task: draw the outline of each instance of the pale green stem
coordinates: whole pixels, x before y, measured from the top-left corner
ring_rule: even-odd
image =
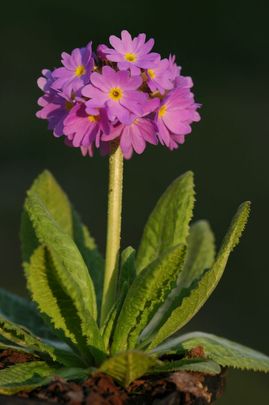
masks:
[[[118,264],[120,247],[121,227],[122,197],[123,169],[123,156],[119,145],[114,143],[109,159],[109,176],[108,199],[107,237],[105,269],[103,289],[103,293],[101,313],[101,325],[105,321],[106,317],[115,301],[118,275]]]

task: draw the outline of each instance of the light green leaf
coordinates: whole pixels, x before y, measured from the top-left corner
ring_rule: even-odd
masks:
[[[168,372],[183,371],[199,372],[207,374],[214,375],[221,373],[221,367],[215,362],[211,360],[199,359],[181,359],[183,360],[169,361],[163,362],[163,364],[154,368],[151,372],[151,374]]]
[[[187,243],[187,250],[185,262],[182,270],[179,275],[176,287],[171,292],[163,304],[158,310],[150,322],[141,334],[141,341],[152,335],[169,316],[174,309],[179,306],[186,292],[186,288],[193,286],[193,283],[201,277],[205,270],[211,267],[214,261],[215,254],[214,237],[209,225],[206,221],[199,221],[190,226],[190,232]]]
[[[10,395],[14,394],[22,390],[31,390],[41,385],[45,378],[51,376],[55,373],[56,369],[50,366],[46,363],[41,361],[34,361],[32,362],[22,363],[11,366],[0,371],[0,394]]]
[[[78,344],[82,337],[80,322],[73,304],[69,297],[65,293],[61,287],[57,278],[57,274],[49,257],[49,254],[43,246],[36,249],[31,258],[30,264],[25,266],[25,270],[27,281],[27,286],[32,296],[33,301],[37,304],[41,313],[45,314],[51,323],[53,328],[62,332],[64,336],[68,339],[68,343]]]
[[[207,221],[201,220],[191,225],[190,229],[190,233],[188,238],[187,251],[185,263],[182,272],[181,272],[177,283],[178,285],[178,294],[182,288],[187,288],[191,286],[194,281],[200,278],[206,269],[208,269],[213,265],[215,256],[215,249],[214,236]]]
[[[162,364],[156,358],[145,353],[140,351],[127,351],[110,358],[104,362],[101,366],[98,371],[105,373],[111,376],[120,384],[126,387],[133,381],[147,373],[151,368],[160,364]]]
[[[140,334],[158,308],[162,304],[169,293],[174,286],[178,276],[183,266],[185,254],[185,246],[180,245],[169,249],[169,250],[151,264],[142,272],[136,277],[128,292],[117,322],[114,334],[112,348],[112,353],[115,353],[134,348]]]
[[[107,317],[101,328],[101,334],[103,338],[106,350],[109,351],[110,348],[111,338],[113,334],[115,327],[117,323],[118,316],[122,307],[126,294],[128,290],[128,286],[127,281],[125,281],[120,292],[119,291],[118,297],[107,316]]]
[[[178,244],[185,244],[189,233],[189,223],[191,219],[194,203],[194,191],[193,176],[192,172],[187,172],[172,183],[161,197],[149,218],[145,227],[136,260],[137,272],[141,271],[149,264],[168,249]]]
[[[56,339],[55,335],[48,328],[39,314],[36,308],[33,303],[17,295],[4,290],[0,288],[0,315],[1,315],[13,322],[21,324],[33,332],[37,336],[44,338]]]
[[[65,231],[63,232],[48,211],[42,201],[37,194],[32,191],[28,193],[28,196],[26,200],[25,207],[29,215],[39,241],[45,245],[50,253],[59,284],[62,289],[72,302],[75,308],[81,323],[81,328],[83,336],[87,339],[87,343],[90,348],[92,354],[97,362],[101,361],[104,357],[103,351],[104,349],[103,342],[99,330],[95,321],[97,313],[96,308],[94,288],[86,266],[75,244]]]
[[[257,371],[269,372],[269,357],[259,352],[247,347],[229,340],[210,334],[199,332],[192,332],[194,333],[189,333],[176,338],[172,338],[152,351],[155,353],[163,352],[171,352],[173,349],[177,352],[181,352],[185,350],[190,350],[198,346],[202,346],[206,357],[213,360],[222,366],[225,366],[243,369]]]
[[[81,223],[78,215],[70,203],[67,196],[50,172],[46,170],[34,181],[29,193],[37,194],[50,215],[62,231],[66,232],[75,242],[84,260],[88,267],[89,271],[94,283],[97,294],[98,304],[101,300],[100,293],[102,284],[104,261],[97,248],[95,243],[86,226]],[[24,209],[22,217],[21,228],[21,237],[23,256],[25,262],[29,262],[31,255],[38,246],[38,242],[28,212]]]
[[[250,209],[250,203],[245,201],[239,208],[233,219],[229,229],[225,237],[219,252],[213,265],[210,270],[205,273],[194,287],[190,289],[189,294],[185,296],[179,306],[173,310],[170,316],[159,329],[150,341],[148,349],[154,348],[189,322],[189,321],[199,310],[207,300],[216,287],[223,273],[228,260],[229,255],[237,244],[247,221]]]
[[[39,354],[42,353],[50,356],[51,359],[55,361],[57,360],[57,356],[54,348],[46,343],[42,342],[42,340],[35,336],[29,331],[25,328],[10,321],[1,316],[0,317],[0,335],[10,342],[23,348],[30,352]]]
[[[55,367],[50,367],[47,363],[39,361],[22,363],[0,370],[0,394],[11,395],[21,391],[30,391],[36,388],[50,383],[51,380],[57,376],[61,377],[67,380],[84,380],[92,371],[92,369],[72,368],[63,368],[59,369]]]
[[[136,251],[130,246],[128,247],[122,251],[121,258],[120,277],[119,275],[118,290],[120,292],[124,290],[124,294],[125,296],[127,292],[136,276],[135,257],[135,255]]]
[[[97,302],[98,314],[100,314],[101,303],[102,299],[102,295],[104,272],[104,260],[102,256],[99,252],[95,242],[91,236],[87,227],[81,223],[80,219],[77,213],[73,209],[72,213],[73,223],[73,237],[75,242],[78,247],[81,254],[88,268],[91,277],[93,281],[95,290],[96,298]]]

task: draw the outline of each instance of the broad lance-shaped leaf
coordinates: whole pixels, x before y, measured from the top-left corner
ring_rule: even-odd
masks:
[[[194,281],[199,279],[206,269],[210,268],[214,262],[215,252],[214,236],[207,221],[201,220],[191,225],[190,232],[187,243],[187,248],[186,257],[183,268],[179,275],[176,287],[171,292],[163,304],[156,313],[153,318],[141,334],[140,340],[146,339],[148,336],[152,335],[154,331],[158,329],[161,324],[168,318],[173,309],[175,309],[181,302],[186,289],[192,286]]]
[[[211,360],[201,359],[181,359],[183,360],[169,361],[165,361],[160,366],[154,367],[151,371],[152,374],[166,373],[178,371],[183,371],[200,372],[206,374],[215,375],[221,373],[221,368],[219,364]]]
[[[58,368],[50,366],[45,362],[39,361],[34,361],[32,362],[22,363],[0,370],[0,394],[11,395],[23,390],[24,391],[30,391],[40,386],[48,384],[55,376],[59,376],[68,380],[81,380],[91,373],[91,369],[73,368]]]
[[[191,219],[194,203],[194,191],[193,176],[192,172],[187,172],[172,183],[161,197],[146,223],[136,260],[137,272],[142,270],[168,249],[178,244],[185,244],[189,233],[189,223]]]
[[[21,326],[14,323],[8,320],[1,316],[0,317],[0,336],[4,337],[8,341],[9,341],[23,348],[25,348],[29,351],[33,353],[42,353],[50,356],[51,359],[55,361],[57,360],[56,350],[51,346],[45,343],[40,339],[32,334],[26,329]]]
[[[210,268],[213,265],[215,256],[215,247],[214,236],[210,226],[207,221],[201,220],[191,225],[189,237],[188,237],[186,258],[182,272],[181,272],[177,282],[178,288],[179,293],[181,289],[190,287],[194,281],[200,278],[206,269]]]
[[[115,353],[134,348],[136,346],[137,340],[140,334],[161,304],[162,304],[169,293],[174,286],[177,278],[183,266],[186,248],[182,245],[180,245],[169,249],[169,250],[151,264],[142,272],[136,277],[128,292],[117,322],[113,338],[112,353]]]
[[[25,273],[27,281],[27,286],[32,296],[33,301],[36,303],[40,311],[45,317],[46,321],[55,332],[59,336],[61,340],[65,340],[75,351],[81,353],[83,358],[87,357],[88,350],[86,340],[83,336],[81,329],[81,323],[76,310],[71,299],[63,290],[57,278],[57,273],[50,257],[44,246],[40,246],[35,251],[32,256],[30,263],[25,266]],[[75,359],[71,358],[71,364],[76,364]],[[53,346],[57,345],[56,341]]]
[[[194,287],[195,288],[190,288],[189,294],[184,298],[178,307],[173,310],[170,316],[162,325],[152,338],[149,338],[149,343],[148,350],[154,348],[189,322],[189,321],[199,310],[207,300],[216,287],[223,273],[228,260],[229,255],[237,244],[243,231],[249,215],[250,207],[250,203],[245,201],[239,208],[233,219],[229,229],[225,237],[219,252],[213,265],[210,270],[205,273]]]
[[[17,295],[4,290],[0,288],[0,314],[9,320],[13,322],[18,323],[24,326],[32,332],[38,337],[45,338],[56,339],[55,335],[52,333],[44,322],[33,303]]]
[[[100,313],[102,297],[103,282],[104,272],[104,260],[99,252],[95,242],[91,236],[87,227],[81,223],[80,219],[77,213],[73,209],[72,213],[73,223],[73,237],[75,242],[78,247],[81,254],[88,268],[89,272],[94,284],[97,304],[98,314]]]
[[[202,346],[206,357],[216,362],[222,366],[232,367],[242,369],[257,371],[269,372],[269,357],[257,351],[227,339],[210,334],[201,332],[193,332],[174,338],[169,339],[163,344],[157,347],[152,352],[156,354],[163,353],[182,352],[188,350],[188,351],[198,346]]]
[[[57,278],[62,289],[72,302],[80,320],[82,333],[85,338],[93,356],[98,363],[104,359],[104,347],[100,332],[95,321],[97,315],[94,290],[93,285],[85,264],[76,246],[67,233],[62,231],[54,220],[37,194],[30,191],[26,200],[25,206],[32,222],[37,236],[40,242],[46,246],[51,256],[54,267],[57,274]]]
[[[122,251],[121,258],[121,263],[119,279],[118,286],[118,292],[122,292],[124,289],[124,296],[125,296],[132,283],[136,276],[135,254],[137,252],[130,246],[128,247]]]
[[[120,384],[124,386],[128,386],[131,382],[147,373],[150,369],[161,364],[155,357],[140,351],[127,351],[116,355],[110,358],[103,363],[99,369],[99,371],[107,374],[111,376]]]
[[[99,303],[101,299],[100,294],[102,283],[104,267],[104,261],[97,248],[95,243],[86,226],[81,223],[78,215],[70,203],[67,196],[57,182],[50,172],[46,170],[42,174],[37,177],[29,191],[37,194],[52,217],[59,226],[59,228],[73,238],[81,253],[88,267],[89,271],[94,283],[97,294],[97,299]],[[30,258],[32,254],[39,244],[28,213],[25,208],[22,215],[21,228],[21,238],[23,258],[25,262],[29,262]]]
[[[34,388],[39,385],[37,380],[41,380],[44,378],[54,374],[56,369],[50,366],[46,362],[40,361],[35,361],[31,362],[23,363],[8,367],[0,371],[0,394],[10,395],[15,393],[28,386],[30,390]],[[35,379],[32,378],[35,377]]]

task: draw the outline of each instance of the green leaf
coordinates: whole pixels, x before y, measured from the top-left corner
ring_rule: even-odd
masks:
[[[152,263],[142,272],[136,277],[128,292],[117,322],[113,339],[112,353],[116,353],[122,351],[134,348],[140,334],[158,308],[162,304],[169,293],[174,286],[177,278],[184,264],[185,250],[185,246],[180,245],[169,249],[168,251]]]
[[[47,363],[40,361],[34,361],[32,362],[22,363],[11,366],[4,369],[0,371],[0,393],[2,394],[9,395],[14,394],[22,390],[31,390],[41,385],[45,378],[54,374],[56,369],[51,367]]]
[[[73,304],[69,297],[63,291],[57,279],[57,274],[49,257],[49,254],[43,246],[36,249],[31,258],[29,265],[26,265],[25,271],[27,280],[27,286],[32,296],[33,301],[38,305],[40,312],[46,315],[50,321],[54,329],[61,331],[68,341],[77,344],[80,339],[79,332],[81,331],[80,322]]]
[[[116,301],[113,305],[109,313],[108,314],[106,319],[102,326],[101,330],[101,334],[103,338],[106,350],[109,351],[110,348],[111,338],[114,332],[114,330],[117,324],[117,320],[123,304],[128,288],[127,282],[126,280],[122,286],[122,290],[119,292],[118,297]]]
[[[22,326],[16,324],[8,320],[1,316],[0,317],[0,336],[4,337],[7,340],[23,348],[25,348],[29,351],[33,353],[38,353],[38,354],[42,353],[50,356],[52,360],[56,361],[57,357],[54,348],[47,344],[41,341],[42,340],[35,336],[29,331]]]
[[[189,288],[195,280],[199,279],[207,268],[208,269],[213,265],[215,256],[215,249],[214,236],[207,221],[201,220],[191,225],[190,229],[190,233],[188,239],[188,244],[186,258],[184,266],[177,283],[178,285],[178,294],[182,288]]]
[[[130,246],[128,247],[122,251],[121,258],[121,264],[119,280],[118,285],[118,291],[121,291],[120,292],[124,290],[125,294],[124,293],[125,296],[127,292],[136,276],[135,257],[136,251]]]
[[[221,367],[215,362],[211,360],[199,359],[181,359],[183,360],[169,361],[163,362],[163,364],[154,368],[151,372],[151,374],[155,374],[167,372],[184,371],[199,372],[207,374],[214,375],[221,373]]]
[[[4,290],[0,288],[0,315],[1,315],[13,322],[22,324],[24,326],[32,332],[37,336],[44,338],[56,339],[55,335],[49,330],[47,326],[44,322],[33,303],[17,295]]]
[[[257,371],[269,372],[269,357],[259,352],[247,347],[229,340],[210,334],[199,332],[192,332],[179,337],[170,339],[165,343],[161,345],[153,351],[155,353],[171,351],[173,349],[178,352],[181,352],[185,350],[190,350],[198,346],[202,346],[205,353],[206,357],[218,363],[222,366],[227,366],[242,369]]]
[[[141,271],[149,264],[168,249],[178,244],[185,244],[189,233],[189,223],[191,219],[194,203],[194,191],[193,176],[192,172],[187,172],[172,183],[161,197],[149,218],[145,227],[136,260],[137,272]]]
[[[88,376],[92,371],[91,369],[74,368],[63,368],[59,369],[49,366],[47,363],[39,361],[35,361],[33,362],[23,363],[8,367],[3,370],[0,370],[0,394],[11,395],[21,391],[30,391],[40,386],[49,384],[53,380],[56,375],[67,380],[82,380]]]
[[[229,255],[237,244],[242,233],[248,218],[250,209],[250,203],[245,201],[239,208],[233,219],[229,229],[225,237],[219,252],[213,265],[210,270],[205,273],[194,287],[190,289],[189,294],[185,296],[179,306],[173,310],[170,316],[159,329],[150,341],[148,349],[152,349],[177,331],[189,322],[189,321],[199,310],[207,300],[216,287],[223,273],[228,260]]]
[[[97,315],[94,290],[92,282],[86,266],[75,244],[65,231],[63,232],[50,214],[43,202],[34,191],[28,193],[25,205],[40,243],[44,244],[50,253],[59,284],[64,292],[71,299],[81,323],[81,328],[83,336],[87,339],[87,343],[90,349],[92,354],[97,362],[103,361],[104,355],[104,345],[99,330],[95,321]]]
[[[104,260],[102,256],[99,252],[95,242],[91,236],[87,227],[81,223],[80,219],[77,213],[73,209],[72,213],[73,223],[73,237],[75,242],[78,247],[81,254],[88,268],[91,277],[93,281],[96,295],[98,314],[100,314],[101,303],[102,299],[102,295],[104,272]]]
[[[214,237],[209,225],[206,221],[199,221],[190,226],[190,232],[187,243],[187,251],[184,266],[179,275],[176,287],[171,292],[163,304],[156,313],[141,335],[141,341],[152,335],[160,326],[163,322],[167,320],[173,310],[178,306],[179,306],[186,292],[186,288],[193,286],[193,283],[201,277],[205,270],[211,267],[214,261],[215,254]]]
[[[100,294],[102,290],[102,283],[104,267],[104,261],[97,248],[95,243],[86,226],[81,223],[78,215],[70,203],[67,196],[57,182],[50,172],[46,170],[35,180],[29,192],[37,194],[50,215],[62,231],[66,232],[76,243],[87,266],[94,283],[97,294],[98,305],[101,299]],[[22,215],[21,228],[21,237],[23,257],[25,262],[29,262],[30,258],[32,254],[39,244],[28,213],[25,208]]]
[[[154,357],[140,351],[127,351],[110,358],[104,362],[101,366],[98,371],[105,373],[113,377],[117,382],[123,386],[127,387],[131,382],[147,373],[152,367],[156,366],[161,363]]]

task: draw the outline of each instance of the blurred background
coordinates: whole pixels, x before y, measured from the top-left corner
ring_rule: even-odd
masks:
[[[186,329],[207,331],[241,342],[269,354],[268,293],[269,276],[268,267],[268,208],[269,204],[268,169],[269,126],[268,120],[268,52],[267,14],[263,2],[227,1],[189,2],[167,1],[153,2],[118,0],[97,2],[61,0],[6,2],[1,25],[1,55],[3,72],[1,81],[0,214],[1,286],[21,295],[27,295],[21,265],[19,239],[20,214],[26,191],[35,177],[45,168],[50,169],[67,192],[83,219],[88,224],[103,252],[105,243],[107,172],[107,159],[96,156],[92,158],[82,158],[77,150],[67,148],[60,139],[56,140],[47,129],[46,122],[35,119],[36,101],[41,94],[35,83],[43,67],[52,68],[59,65],[61,52],[84,46],[91,38],[95,44],[107,42],[109,34],[119,35],[122,29],[128,29],[133,35],[143,31],[156,39],[155,48],[164,58],[171,52],[176,54],[178,63],[183,67],[183,74],[193,76],[196,98],[203,106],[201,111],[202,121],[195,125],[185,144],[176,151],[170,152],[161,147],[148,147],[143,156],[136,156],[125,164],[123,246],[137,246],[145,222],[158,197],[175,177],[190,169],[195,172],[197,199],[194,219],[207,218],[214,229],[218,246],[238,205],[247,198],[254,203],[249,224],[238,249],[233,253],[222,281],[208,302]],[[229,371],[226,395],[219,401],[220,405],[248,405],[269,403],[269,376],[245,372]]]

